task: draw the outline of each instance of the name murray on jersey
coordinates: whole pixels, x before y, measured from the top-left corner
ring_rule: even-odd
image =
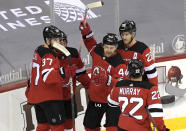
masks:
[[[139,94],[141,90],[142,89],[134,88],[120,88],[120,94],[123,95],[139,95]]]

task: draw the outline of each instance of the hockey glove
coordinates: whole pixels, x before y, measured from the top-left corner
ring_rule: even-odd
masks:
[[[65,68],[65,77],[68,78],[73,77],[71,78],[75,77],[76,73],[77,66],[68,66],[66,67]]]
[[[75,66],[67,66],[64,68],[65,67],[60,67],[60,74],[62,78],[67,78],[74,77],[76,75],[76,71],[77,67]]]
[[[84,25],[84,21],[81,21],[80,24],[79,28],[84,39],[88,38],[88,36],[92,34],[92,32],[88,23],[86,21],[86,28]]]
[[[106,74],[105,71],[97,67],[97,70],[95,67],[93,72],[92,75],[92,82],[95,83],[96,86],[105,85],[110,86],[110,85],[112,81],[112,77],[111,76]]]

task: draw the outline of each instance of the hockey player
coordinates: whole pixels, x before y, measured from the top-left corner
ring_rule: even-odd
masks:
[[[37,48],[36,49],[33,55],[32,64],[32,68],[30,81],[30,85],[29,90],[25,93],[27,93],[27,97],[28,103],[33,104],[35,108],[36,116],[38,124],[37,127],[36,131],[49,131],[50,129],[53,131],[64,131],[65,113],[63,90],[62,85],[66,83],[63,82],[66,81],[70,78],[68,77],[74,77],[75,71],[76,71],[74,67],[73,66],[69,66],[65,68],[65,76],[64,78],[64,73],[62,72],[59,60],[57,56],[57,55],[51,45],[55,42],[60,43],[61,38],[61,34],[60,30],[56,27],[52,25],[44,28],[43,33],[45,44],[41,45]]]
[[[89,86],[90,79],[87,73],[84,65],[77,50],[77,49],[70,47],[67,46],[67,38],[66,34],[62,31],[61,32],[61,44],[66,47],[66,48],[71,54],[73,67],[76,67],[76,74],[73,78],[73,91],[75,95],[76,83],[76,79],[79,82],[87,89]],[[72,111],[72,107],[70,89],[69,81],[67,80],[63,86],[63,90],[64,102],[65,106],[66,120],[64,124],[65,131],[73,131]],[[64,68],[62,69],[68,68],[68,60],[66,56],[62,53],[58,52],[58,57],[60,62],[60,66]],[[74,105],[75,117],[77,117],[77,109],[76,105],[75,96],[74,97]]]
[[[158,77],[154,62],[153,58],[152,60],[152,55],[150,50],[148,46],[142,42],[138,41],[134,39],[136,34],[136,25],[134,21],[129,20],[125,20],[120,26],[119,29],[120,35],[122,39],[119,42],[118,50],[122,57],[126,62],[127,63],[132,59],[139,59],[143,62],[144,66],[145,74],[144,72],[143,80],[146,80],[150,82],[155,85],[158,85]]]
[[[126,78],[125,72],[126,68],[126,66],[121,56],[117,52],[118,40],[115,34],[111,33],[106,34],[103,39],[102,43],[98,44],[97,43],[93,36],[93,34],[87,22],[85,28],[82,21],[80,24],[80,28],[83,39],[86,47],[90,53],[92,57],[92,62],[91,81],[89,89],[89,96],[90,100],[86,111],[83,124],[84,124],[86,131],[100,131],[101,121],[104,113],[106,113],[106,122],[104,126],[105,126],[107,131],[117,131],[117,125],[119,117],[120,112],[120,108],[115,108],[109,107],[107,101],[107,97],[110,92],[112,88],[112,86],[117,78]],[[111,77],[111,75],[114,79],[112,81]]]
[[[120,106],[121,112],[121,113],[118,124],[118,131],[152,131],[150,124],[151,120],[156,127],[158,131],[167,131],[170,129],[166,129],[166,127],[163,120],[163,110],[157,86],[155,86],[147,81],[142,81],[142,76],[144,72],[144,67],[142,61],[141,61],[137,59],[132,59],[128,64],[128,75],[130,78],[130,80],[122,80],[118,81],[108,97],[108,101],[110,106]]]

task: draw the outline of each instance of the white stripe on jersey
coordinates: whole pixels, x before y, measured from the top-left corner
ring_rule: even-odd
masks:
[[[51,68],[51,69],[45,69],[42,71],[42,75],[43,75],[43,81],[45,82],[50,72],[55,69],[54,68]],[[47,73],[46,72],[47,72]],[[46,73],[46,74],[45,73]],[[44,74],[44,75],[43,74]]]
[[[86,39],[87,39],[93,36],[95,34],[92,32],[84,37],[86,37]]]
[[[143,118],[143,116],[141,115],[133,115],[129,114],[131,115],[127,114],[121,113],[121,115],[129,117],[132,117],[138,120],[142,120]]]
[[[110,85],[112,81],[112,78],[109,74],[108,77],[107,84],[105,85],[109,86],[110,86]]]
[[[112,105],[112,104],[108,102],[108,105],[111,107],[118,107],[118,105]]]
[[[82,68],[76,70],[76,73],[80,73],[85,71],[86,70],[84,65]]]
[[[154,113],[150,112],[151,116],[154,117],[163,117],[163,112],[152,112]]]
[[[96,46],[97,45],[93,46],[91,50],[89,51],[88,55],[90,55],[93,50],[93,48],[94,50]]]
[[[151,104],[153,105],[149,105],[148,108],[149,109],[153,108],[157,108],[162,109],[162,107],[163,109],[162,104]]]
[[[155,64],[153,64],[147,67],[144,67],[145,72],[146,71],[150,71],[154,69],[155,68]]]
[[[156,72],[151,74],[147,74],[147,76],[150,80],[150,78],[154,78],[158,76],[157,71]]]
[[[142,115],[133,115],[135,116],[131,116],[137,119],[138,120],[142,120],[143,119]]]
[[[107,98],[108,102],[114,105],[120,106],[119,105],[119,103],[115,101],[110,98],[110,94]]]

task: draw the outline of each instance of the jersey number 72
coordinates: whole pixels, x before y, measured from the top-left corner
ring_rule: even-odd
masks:
[[[123,102],[121,111],[122,111],[123,114],[127,106],[129,106],[129,105],[137,102],[137,105],[132,108],[129,112],[129,115],[139,120],[142,120],[143,119],[142,115],[132,115],[139,110],[142,106],[144,102],[142,98],[135,97],[131,97],[129,100],[127,97],[119,97],[119,101],[120,103]]]

